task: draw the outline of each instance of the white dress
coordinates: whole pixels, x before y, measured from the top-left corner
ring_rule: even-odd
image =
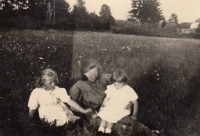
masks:
[[[70,99],[70,96],[69,96],[64,88],[60,88],[56,86],[54,90],[52,91],[47,91],[42,88],[37,88],[33,90],[31,94],[29,99],[28,106],[31,109],[37,109],[39,106],[39,113],[40,119],[43,119],[51,125],[55,123],[56,126],[61,126],[70,121],[74,122],[76,120],[80,118],[75,116],[74,116],[72,112],[70,110],[63,102],[67,103]]]
[[[131,86],[126,85],[122,88],[120,89],[116,89],[113,84],[108,86],[107,85],[107,90],[105,91],[106,95],[109,99],[105,104],[105,106],[101,108],[98,114],[99,117],[103,120],[107,121],[111,123],[115,123],[124,117],[130,114],[130,110],[125,109],[125,108],[128,104],[130,101],[134,101],[138,99],[138,97],[134,90],[130,87]]]

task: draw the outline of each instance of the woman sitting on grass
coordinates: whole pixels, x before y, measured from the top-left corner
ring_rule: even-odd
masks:
[[[75,101],[80,105],[85,108],[89,108],[88,107],[93,109],[93,113],[92,116],[88,116],[89,118],[89,120],[96,117],[96,113],[98,112],[105,97],[105,93],[104,92],[106,89],[107,85],[110,85],[111,83],[110,78],[111,80],[111,74],[103,74],[101,73],[101,69],[99,64],[96,60],[92,59],[88,59],[84,61],[81,66],[81,79],[72,86],[69,92],[71,99]],[[125,108],[130,109],[132,105],[133,104],[127,104],[127,107]]]
[[[67,123],[70,122],[75,122],[80,117],[75,116],[64,103],[66,103],[78,111],[84,114],[88,114],[93,110],[90,108],[84,109],[80,106],[74,101],[70,99],[70,96],[69,96],[64,88],[60,88],[57,86],[58,82],[58,77],[56,72],[50,69],[45,69],[41,71],[41,75],[38,78],[36,82],[36,86],[37,88],[33,90],[30,96],[28,104],[29,110],[29,119],[33,118],[35,112],[38,107],[39,115],[40,119],[49,124],[49,125],[62,126]]]
[[[98,114],[98,115],[102,120],[99,127],[97,135],[102,136],[103,135],[105,130],[105,135],[110,135],[111,131],[113,127],[114,123],[116,123],[124,117],[130,115],[130,110],[127,110],[126,107],[131,101],[134,105],[133,106],[133,112],[131,116],[132,119],[135,120],[137,119],[138,103],[137,101],[138,97],[134,90],[129,86],[125,83],[127,83],[127,77],[126,73],[122,70],[115,70],[112,77],[113,83],[113,84],[107,86],[107,90],[105,92],[106,96],[103,101],[102,106]]]
[[[105,93],[103,92],[107,89],[106,87],[111,84],[111,74],[102,74],[100,69],[101,69],[99,64],[96,60],[92,59],[87,59],[82,63],[81,68],[81,79],[72,86],[69,92],[71,99],[75,101],[80,105],[85,108],[89,108],[88,107],[93,109],[93,114],[87,116],[87,118],[82,118],[89,122],[94,126],[92,127],[98,129],[99,123],[100,125],[101,119],[99,118],[94,118],[97,117],[97,113],[99,110],[102,104],[105,97]],[[150,129],[149,129],[141,123],[138,122],[133,120],[132,118],[136,119],[136,117],[134,116],[126,116],[117,122],[113,127],[113,131],[118,135],[122,135],[121,132],[124,128],[124,125],[130,126],[135,130],[144,133],[148,133],[149,136],[154,135],[152,134]],[[129,110],[132,108],[133,103],[131,101],[128,105],[127,103],[126,109]],[[131,134],[132,136],[132,132],[127,132]]]
[[[81,70],[81,79],[72,86],[69,92],[69,94],[72,100],[76,101],[77,103],[86,108],[87,107],[89,107],[93,109],[93,111],[99,110],[105,96],[104,92],[106,88],[106,86],[110,84],[110,82],[111,74],[102,74],[101,72],[99,63],[95,60],[91,59],[87,59],[82,63]]]

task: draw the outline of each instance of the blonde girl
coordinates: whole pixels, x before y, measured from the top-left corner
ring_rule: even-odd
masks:
[[[65,103],[77,111],[78,111],[84,114],[90,113],[92,111],[91,108],[84,109],[80,106],[74,101],[70,99],[70,97],[67,93],[67,91],[63,88],[56,86],[59,82],[57,73],[51,69],[45,69],[41,71],[41,75],[37,78],[36,85],[36,87],[32,92],[30,96],[28,104],[29,110],[29,119],[33,118],[35,112],[38,108],[40,120],[43,120],[51,125],[55,123],[57,127],[58,126],[62,126],[70,121],[75,122],[80,117],[75,116],[71,111],[65,104]]]

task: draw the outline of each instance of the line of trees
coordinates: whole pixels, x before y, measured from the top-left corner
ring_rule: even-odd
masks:
[[[121,21],[119,26],[119,21],[114,19],[112,15],[109,5],[103,4],[100,11],[98,16],[95,12],[91,13],[88,12],[85,6],[85,0],[77,0],[75,4],[71,10],[69,3],[65,0],[0,0],[0,26],[27,28],[48,28],[71,29],[94,30],[94,31],[105,30],[110,30],[115,33],[122,33],[139,35],[167,37],[178,37],[182,35],[181,28],[189,28],[190,24],[186,23],[179,24],[177,15],[173,13],[169,19],[165,19],[162,14],[162,10],[160,7],[160,2],[157,0],[130,0],[132,1],[131,5],[132,9],[128,12],[129,16],[128,21]],[[54,1],[55,1],[55,23],[53,20],[53,15],[48,15],[48,6],[51,14],[54,9]],[[195,32],[200,32],[200,28]],[[132,23],[129,22],[132,21]]]
[[[183,38],[196,38],[200,39],[200,34],[198,34],[200,29],[200,25],[199,24],[199,28],[196,29],[196,33],[188,34],[182,34],[182,29],[190,28],[190,23],[183,23],[179,24],[178,20],[178,16],[174,13],[170,16],[168,20],[165,19],[162,14],[162,9],[160,9],[160,2],[157,0],[132,0],[131,6],[132,8],[129,12],[129,16],[128,20],[130,21],[122,21],[116,20],[115,24],[116,25],[112,27],[111,31],[114,33],[132,34],[137,35],[153,36],[162,37],[174,37],[179,38],[177,37]]]
[[[136,18],[142,25],[144,24],[149,26],[152,27],[152,26],[157,27],[161,24],[161,26],[164,28],[168,23],[168,25],[172,25],[178,28],[181,27],[179,23],[178,22],[178,17],[175,13],[171,14],[170,18],[166,21],[162,14],[162,9],[160,9],[160,5],[161,5],[159,1],[157,0],[132,0],[131,6],[132,8],[133,9],[128,12],[130,14],[128,19]]]
[[[101,10],[99,14],[99,16],[95,13],[89,13],[86,8],[85,5],[85,1],[83,0],[77,0],[75,5],[73,5],[73,9],[70,9],[70,5],[64,0],[55,0],[55,26],[53,23],[53,17],[52,15],[52,19],[48,19],[49,16],[46,15],[48,14],[47,7],[50,6],[50,11],[54,10],[53,8],[54,4],[54,0],[3,0],[1,1],[0,2],[0,19],[1,23],[0,24],[1,26],[16,27],[28,28],[32,27],[34,28],[39,27],[52,27],[68,29],[73,28],[79,29],[102,30],[107,30],[114,24],[115,20],[111,13],[111,10],[109,6],[105,4],[102,5]]]

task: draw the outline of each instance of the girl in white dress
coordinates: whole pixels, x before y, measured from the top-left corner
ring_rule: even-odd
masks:
[[[75,122],[80,117],[75,116],[71,111],[64,103],[66,103],[74,109],[82,113],[86,114],[92,112],[92,108],[84,109],[78,105],[75,101],[71,100],[69,95],[68,95],[66,90],[64,88],[60,88],[56,85],[58,82],[58,77],[56,72],[50,69],[43,69],[45,70],[41,71],[41,76],[39,76],[36,82],[36,86],[37,88],[33,90],[30,96],[28,104],[29,110],[29,119],[33,118],[35,112],[38,107],[39,115],[40,119],[51,125],[62,126],[70,121]]]
[[[114,123],[116,123],[124,117],[128,115],[130,115],[130,110],[126,109],[126,107],[131,101],[133,104],[133,113],[131,116],[131,118],[135,120],[137,119],[136,117],[138,109],[138,105],[137,101],[138,97],[136,93],[131,87],[126,84],[127,80],[127,76],[125,72],[122,70],[115,70],[112,77],[113,83],[112,85],[107,86],[107,90],[105,92],[106,96],[102,104],[102,106],[98,114],[98,115],[102,120],[100,124],[100,126],[98,130],[97,135],[103,135],[104,132],[108,134],[110,134]]]

